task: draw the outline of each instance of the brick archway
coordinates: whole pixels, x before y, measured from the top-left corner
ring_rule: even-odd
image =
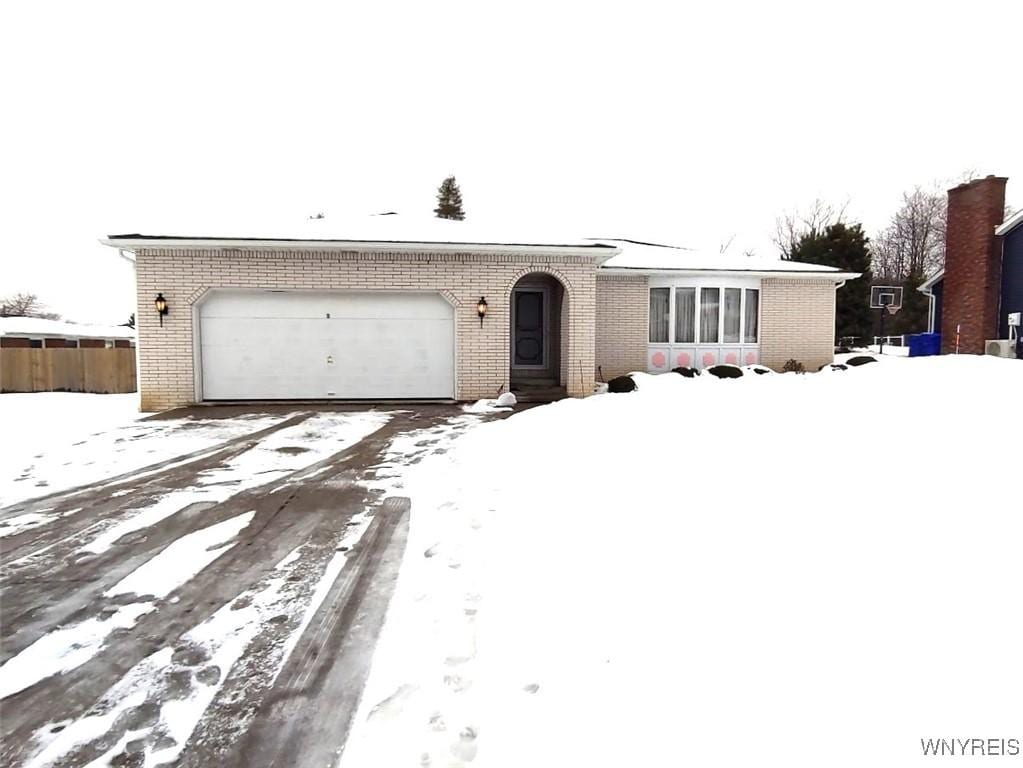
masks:
[[[521,393],[545,392],[552,395],[567,393],[568,369],[573,341],[572,313],[573,301],[572,287],[562,273],[552,269],[540,267],[520,270],[508,285],[509,327],[507,351],[510,389]]]

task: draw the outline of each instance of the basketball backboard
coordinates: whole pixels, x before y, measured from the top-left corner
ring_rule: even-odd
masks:
[[[903,290],[902,286],[871,286],[870,308],[875,309],[887,309],[889,313],[894,314],[900,309],[902,304]]]

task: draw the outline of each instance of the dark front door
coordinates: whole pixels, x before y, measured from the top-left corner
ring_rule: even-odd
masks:
[[[537,290],[517,290],[515,294],[514,342],[513,365],[527,367],[541,367],[545,366],[544,341],[544,292]]]

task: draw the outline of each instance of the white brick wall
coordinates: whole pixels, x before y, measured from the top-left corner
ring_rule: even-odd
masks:
[[[595,358],[605,380],[634,371],[646,370],[646,351],[649,327],[648,292],[649,281],[646,276],[598,274],[596,282],[595,343]]]
[[[510,292],[515,283],[526,274],[537,271],[555,276],[565,287],[564,318],[562,326],[562,381],[571,396],[589,395],[593,387],[595,322],[595,266],[589,257],[558,254],[503,254],[408,252],[303,251],[282,249],[274,250],[140,249],[136,254],[140,386],[143,410],[163,409],[196,402],[193,308],[210,288],[271,288],[325,290],[437,290],[455,304],[457,359],[457,398],[467,400],[494,396],[509,383]],[[162,292],[170,309],[161,328],[152,304],[157,292]],[[478,297],[487,297],[488,314],[481,329],[476,310]]]
[[[762,282],[762,301],[760,339],[762,364],[779,371],[790,358],[802,363],[807,371],[815,371],[823,364],[832,362],[834,358],[835,314],[835,283],[828,279],[765,278]]]

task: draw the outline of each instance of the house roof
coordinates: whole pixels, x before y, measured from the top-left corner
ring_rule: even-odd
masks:
[[[929,293],[934,286],[943,280],[944,276],[944,268],[933,275],[918,286],[917,290],[924,293]]]
[[[121,248],[164,247],[188,247],[194,244],[212,244],[256,247],[284,243],[298,247],[335,247],[356,246],[369,249],[393,249],[396,244],[431,246],[484,246],[488,250],[514,250],[541,247],[561,249],[584,249],[596,257],[607,257],[613,252],[614,246],[549,228],[526,224],[489,224],[424,217],[412,217],[395,214],[381,214],[351,219],[310,219],[281,222],[261,221],[258,225],[225,223],[160,226],[151,232],[217,232],[221,234],[124,234],[110,235],[103,243]]]
[[[285,243],[293,247],[310,249],[327,247],[392,250],[397,246],[452,250],[473,246],[492,251],[547,249],[568,250],[590,254],[603,269],[677,273],[690,272],[784,273],[790,276],[826,274],[839,280],[859,277],[859,273],[845,273],[835,268],[771,258],[712,253],[674,245],[654,243],[638,239],[581,237],[527,223],[507,223],[495,224],[406,216],[391,213],[345,220],[326,217],[322,219],[291,220],[280,226],[268,221],[259,224],[259,236],[230,234],[253,231],[253,225],[234,226],[219,223],[215,229],[190,225],[191,229],[180,228],[176,231],[221,231],[224,235],[190,235],[120,234],[109,236],[103,243],[123,249],[207,247],[266,248]],[[175,231],[171,228],[162,227],[152,231]]]
[[[1003,236],[1008,234],[1021,225],[1023,225],[1023,210],[1022,208],[995,229],[995,235]]]
[[[0,336],[16,336],[59,337],[72,338],[135,339],[135,330],[124,326],[80,324],[67,321],[28,317],[0,317]]]
[[[611,270],[673,273],[684,272],[733,272],[758,273],[783,273],[790,276],[808,275],[833,277],[840,280],[858,278],[860,273],[844,272],[838,268],[775,258],[706,252],[678,246],[630,240],[602,240],[618,247],[621,252],[605,261],[602,267]]]

